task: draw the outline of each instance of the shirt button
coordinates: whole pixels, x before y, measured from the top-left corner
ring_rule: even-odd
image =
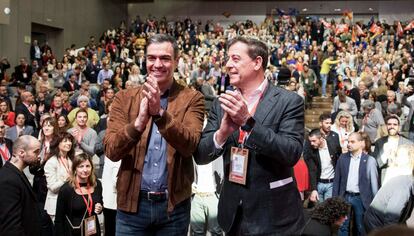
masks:
[[[159,147],[157,146],[156,145],[155,150],[159,150]]]
[[[156,163],[154,163],[154,166],[157,167],[159,165]]]
[[[157,130],[156,133],[159,134],[161,133]]]
[[[153,182],[154,183],[158,182],[154,179]]]

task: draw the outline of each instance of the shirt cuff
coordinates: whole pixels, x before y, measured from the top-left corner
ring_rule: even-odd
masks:
[[[219,144],[216,140],[216,136],[217,132],[215,132],[213,136],[213,141],[215,145],[216,150],[217,149],[223,149],[223,147],[225,143],[225,142],[221,144]]]

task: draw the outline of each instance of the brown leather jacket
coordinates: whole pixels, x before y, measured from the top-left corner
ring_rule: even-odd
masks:
[[[156,121],[160,133],[167,142],[167,158],[168,180],[168,212],[172,211],[175,205],[191,196],[191,185],[194,178],[192,154],[196,149],[201,135],[204,117],[204,101],[203,96],[199,93],[181,85],[174,81],[169,93],[167,110],[164,112],[162,117]],[[105,138],[104,141],[106,156],[113,161],[123,160],[118,174],[117,187],[117,199],[118,209],[129,212],[137,212],[140,187],[144,161],[148,142],[151,125],[151,119],[148,123],[143,133],[138,132],[134,127],[135,120],[139,113],[140,102],[143,97],[141,93],[142,87],[125,90],[118,92],[113,102]]]

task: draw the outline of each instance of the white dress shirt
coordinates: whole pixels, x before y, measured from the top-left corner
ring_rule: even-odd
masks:
[[[351,158],[350,162],[348,175],[347,180],[346,190],[347,192],[358,193],[360,192],[359,185],[359,167],[361,158],[361,154],[354,156],[351,153]]]

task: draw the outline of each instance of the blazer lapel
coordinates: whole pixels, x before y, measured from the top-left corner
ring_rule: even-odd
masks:
[[[264,95],[262,99],[257,107],[254,117],[255,121],[261,124],[262,124],[268,115],[272,110],[272,109],[277,103],[277,96],[279,93],[278,89],[275,87],[269,82]]]
[[[361,154],[361,157],[359,167],[359,179],[360,187],[364,188],[363,187],[365,186],[361,186],[361,179],[362,181],[365,177],[367,172],[366,173],[367,167],[367,158],[368,156],[364,154]]]

